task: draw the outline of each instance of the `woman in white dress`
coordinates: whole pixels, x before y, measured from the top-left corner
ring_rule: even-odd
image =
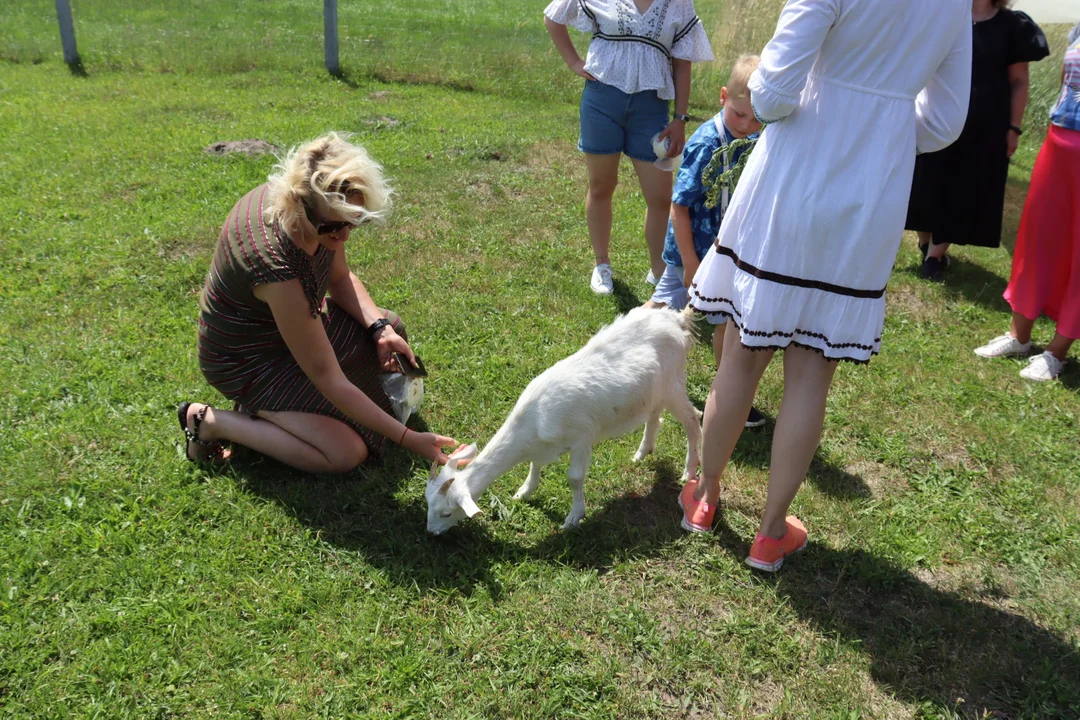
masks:
[[[785,391],[774,434],[767,505],[747,563],[764,570],[777,570],[786,556],[806,546],[806,531],[795,517],[785,517],[820,440],[826,399],[838,360],[866,363],[879,350],[885,314],[885,289],[902,236],[916,153],[938,151],[953,142],[963,129],[970,92],[972,27],[970,0],[789,0],[750,84],[755,115],[767,125],[743,175],[714,246],[699,268],[689,303],[702,313],[727,315],[739,333],[728,332],[721,364],[707,400],[702,478],[689,483],[680,498],[684,528],[697,532],[710,530],[722,473],[741,431],[759,381],[775,350],[784,349]]]
[[[677,156],[683,149],[689,99],[691,63],[714,59],[709,42],[691,0],[552,0],[545,10],[545,24],[554,43],[569,68],[587,81],[581,98],[579,151],[585,152],[589,178],[585,212],[596,263],[590,280],[593,292],[606,295],[614,292],[609,252],[612,223],[612,197],[617,184],[620,156],[625,153],[633,162],[646,203],[645,233],[650,255],[649,283],[656,284],[666,267],[662,257],[672,193],[672,174],[654,165],[657,158],[651,142],[656,133],[670,141],[667,157]],[[569,36],[567,25],[593,34],[585,61],[581,59]],[[669,119],[669,104],[674,100],[674,119]]]

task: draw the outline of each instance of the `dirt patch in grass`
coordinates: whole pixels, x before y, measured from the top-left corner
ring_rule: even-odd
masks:
[[[908,485],[907,481],[901,472],[885,464],[870,460],[860,460],[845,467],[844,472],[862,479],[873,498],[880,499],[894,495],[907,489]]]
[[[886,297],[887,311],[890,316],[920,321],[932,321],[941,317],[944,312],[941,301],[936,302],[931,299],[923,297],[923,290],[916,285],[903,283],[890,285]]]
[[[543,141],[532,144],[528,147],[521,167],[532,176],[552,177],[557,175],[574,181],[587,182],[587,170],[583,159],[581,155],[572,144],[560,141]]]
[[[221,141],[213,143],[204,149],[205,153],[216,156],[224,156],[232,154],[241,154],[251,157],[258,156],[269,153],[277,154],[281,152],[280,148],[263,140],[255,138],[236,141]]]

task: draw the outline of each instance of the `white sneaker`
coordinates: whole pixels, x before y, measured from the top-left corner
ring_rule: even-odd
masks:
[[[1031,347],[1031,343],[1021,343],[1014,337],[1011,334],[1007,333],[992,340],[983,346],[975,349],[974,352],[978,356],[986,358],[995,358],[1011,356],[1024,356],[1030,353]]]
[[[1064,369],[1064,362],[1060,360],[1050,352],[1045,352],[1030,359],[1028,366],[1020,372],[1020,376],[1025,379],[1038,382],[1044,382],[1056,379]]]
[[[647,274],[646,278],[646,282],[652,286],[656,286],[659,282],[659,278],[655,275],[651,269],[650,269]]]
[[[611,295],[614,291],[611,268],[609,264],[603,263],[595,266],[591,278],[591,287],[594,293],[602,295]]]

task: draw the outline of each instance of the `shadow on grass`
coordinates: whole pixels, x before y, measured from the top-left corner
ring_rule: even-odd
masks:
[[[954,255],[951,259],[951,267],[944,275],[945,290],[955,297],[964,299],[974,304],[980,305],[988,309],[1000,312],[1007,316],[1011,316],[1011,308],[1002,296],[1009,280],[974,263]]]
[[[838,635],[855,644],[869,657],[872,678],[907,703],[955,709],[961,717],[1026,717],[1077,717],[1080,709],[1080,649],[1025,618],[952,593],[938,590],[897,565],[860,550],[837,550],[813,542],[775,576],[759,576],[761,582],[771,584],[801,618],[817,627],[821,635]],[[283,505],[328,543],[356,551],[398,585],[422,592],[452,590],[470,594],[482,585],[496,602],[505,594],[495,567],[537,561],[604,573],[622,560],[654,556],[685,536],[678,525],[679,472],[669,460],[657,462],[655,482],[647,495],[628,494],[599,506],[594,504],[579,530],[559,531],[563,508],[544,511],[553,524],[548,535],[534,545],[525,545],[495,537],[500,520],[487,495],[479,503],[494,519],[482,522],[465,522],[438,539],[425,534],[423,501],[402,503],[394,495],[424,468],[395,452],[378,470],[337,479],[300,478],[273,462],[241,464],[236,469],[251,492]],[[741,561],[748,551],[747,539],[736,534],[721,516],[714,539]]]
[[[1075,391],[1080,391],[1080,361],[1070,358],[1066,363],[1065,367],[1059,379],[1063,386]]]
[[[1008,277],[1002,277],[954,253],[950,253],[950,269],[943,274],[944,288],[955,298],[962,298],[974,304],[1008,314],[1012,311],[1002,296],[1008,282]],[[1014,252],[1016,239],[1023,208],[1029,188],[1028,181],[1010,177],[1006,186],[1005,208],[1002,226],[1002,247],[1012,256]],[[920,267],[917,263],[907,268],[908,272],[917,278],[920,274]]]
[[[1080,649],[1025,618],[952,593],[936,589],[900,567],[860,550],[836,550],[814,542],[774,576],[764,576],[800,617],[816,626],[823,635],[839,635],[858,645],[869,658],[871,676],[905,701],[953,708],[960,717],[1038,717],[1053,718],[1080,717]],[[749,550],[748,544],[721,520],[716,530],[719,542],[741,560]]]
[[[644,303],[631,288],[630,286],[620,279],[616,278],[613,281],[614,292],[613,296],[615,300],[618,313],[622,314],[626,313],[635,308],[640,306]]]
[[[328,71],[329,76],[354,91],[360,87],[360,83],[342,69],[339,68],[337,71]]]
[[[490,524],[504,522],[490,492],[478,499],[478,503],[492,519],[480,522],[464,521],[440,537],[426,534],[426,509],[422,499],[405,503],[396,497],[405,483],[414,482],[422,489],[428,466],[394,451],[375,467],[336,477],[304,475],[256,454],[242,450],[228,471],[253,494],[281,505],[326,543],[359,552],[366,562],[380,569],[395,584],[424,591],[454,589],[469,595],[483,585],[494,600],[502,596],[501,586],[491,572],[492,566],[509,562],[550,561],[606,572],[619,559],[654,555],[682,533],[677,524],[677,497],[681,472],[665,461],[656,464],[656,481],[648,495],[628,494],[602,506],[593,504],[581,527],[570,532],[559,529],[569,506],[547,512],[551,520],[550,534],[533,548],[493,537]],[[545,482],[559,482],[559,478],[550,472]]]

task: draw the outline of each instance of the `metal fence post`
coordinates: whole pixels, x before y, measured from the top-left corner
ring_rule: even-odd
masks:
[[[325,54],[325,65],[330,74],[335,76],[340,74],[338,42],[338,23],[337,0],[324,0],[324,32]],[[58,4],[62,0],[57,0]]]
[[[80,65],[80,59],[77,51],[71,9],[69,0],[56,0],[55,4],[63,48],[64,62],[72,67]]]

